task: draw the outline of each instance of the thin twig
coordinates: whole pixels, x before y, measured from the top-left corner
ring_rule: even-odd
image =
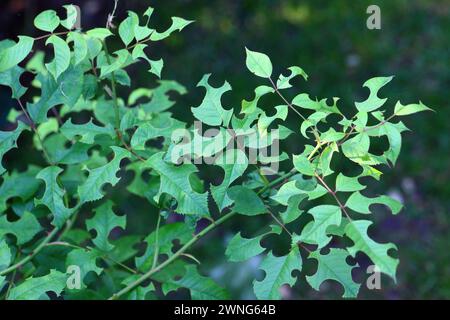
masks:
[[[189,241],[175,253],[169,258],[154,268],[152,268],[146,273],[140,277],[135,281],[129,284],[123,289],[112,295],[108,300],[116,300],[118,299],[132,290],[148,279],[154,274],[158,272],[165,267],[170,264],[182,255],[187,250],[201,238],[215,228],[226,221],[237,213],[231,211],[223,216],[215,222],[211,224],[197,234]]]
[[[287,100],[281,93],[276,85],[273,80],[269,77],[270,83],[271,81],[272,86],[275,91],[282,99],[288,106],[288,107],[296,113],[305,121],[307,121],[307,119],[294,107],[293,107],[291,103],[287,101]]]
[[[22,266],[31,260],[49,243],[51,239],[55,236],[59,229],[58,228],[54,228],[40,244],[34,249],[32,253],[17,263],[4,270],[0,271],[0,276],[7,274]]]

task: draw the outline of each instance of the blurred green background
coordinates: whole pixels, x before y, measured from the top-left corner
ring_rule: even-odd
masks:
[[[156,9],[151,24],[163,30],[170,25],[170,16],[178,16],[197,21],[181,32],[151,47],[149,58],[163,57],[165,64],[162,75],[164,79],[176,80],[188,88],[189,94],[177,98],[173,113],[181,120],[192,122],[190,107],[200,104],[204,90],[195,86],[204,73],[213,73],[212,82],[216,86],[228,80],[234,90],[223,97],[224,106],[239,110],[241,99],[251,99],[255,87],[263,82],[250,74],[245,67],[245,47],[268,54],[271,58],[275,75],[293,65],[301,66],[310,76],[309,82],[297,81],[294,89],[288,93],[289,99],[302,91],[321,98],[341,97],[340,108],[353,111],[355,101],[362,101],[368,92],[361,87],[365,80],[375,76],[395,75],[394,79],[382,92],[382,96],[390,97],[386,105],[391,109],[398,99],[407,104],[420,100],[437,112],[410,116],[404,123],[413,131],[404,136],[402,151],[395,169],[385,168],[381,182],[368,187],[372,194],[388,193],[403,200],[405,208],[400,215],[394,217],[381,210],[375,212],[376,225],[372,235],[380,241],[392,241],[398,245],[400,262],[397,284],[382,276],[382,290],[368,290],[363,285],[360,297],[390,299],[450,298],[450,188],[449,149],[450,27],[450,0],[329,1],[319,0],[303,1],[235,0],[172,0],[168,1],[124,0],[118,2],[117,21],[126,17],[126,10],[132,10],[141,13],[150,5]],[[201,271],[211,275],[221,284],[232,288],[233,298],[253,298],[251,280],[255,275],[259,278],[257,258],[245,264],[227,263],[224,257],[225,246],[230,237],[245,224],[244,235],[256,231],[268,222],[241,218],[231,222],[198,244],[193,253],[202,262]],[[83,29],[104,25],[113,4],[113,0],[63,1],[2,0],[0,11],[1,26],[0,39],[10,38],[19,34],[36,35],[31,19],[40,11],[51,8],[60,10],[63,4],[73,3],[81,7]],[[144,235],[154,228],[156,214],[140,198],[125,199],[118,190],[115,196],[121,198],[121,208],[129,217],[130,230]],[[322,285],[320,294],[309,288],[302,275],[296,287],[282,291],[287,299],[319,299],[339,297],[342,289],[330,282]],[[155,79],[143,67],[130,66],[133,88],[155,86]],[[375,4],[381,8],[382,30],[370,30],[366,28],[367,6]],[[5,117],[13,102],[9,100],[9,88],[0,88],[1,113],[0,128],[7,127]],[[282,145],[288,153],[296,153],[302,150],[304,142],[297,135]],[[301,125],[296,117],[289,117],[287,126],[295,130]],[[218,183],[215,170],[201,176],[210,182]],[[282,102],[274,98],[267,101],[267,109]],[[267,245],[277,250],[287,243],[270,243],[270,237]],[[354,276],[362,282],[365,268]],[[130,89],[122,88],[121,93],[126,97]],[[17,162],[19,152],[8,159]],[[183,298],[183,292],[179,292],[171,298]],[[305,269],[310,275],[312,266],[306,264]],[[369,263],[360,257],[361,266]]]

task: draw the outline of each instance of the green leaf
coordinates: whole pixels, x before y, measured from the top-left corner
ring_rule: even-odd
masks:
[[[116,136],[115,130],[111,124],[107,124],[104,128],[96,125],[92,122],[92,118],[89,122],[82,124],[73,124],[72,119],[68,119],[61,128],[61,132],[67,139],[72,140],[76,137],[79,137],[79,141],[86,144],[94,144],[95,138],[100,135],[107,135],[113,138]]]
[[[86,220],[86,224],[87,230],[96,230],[96,237],[92,240],[95,245],[99,250],[107,252],[107,251],[111,251],[114,247],[109,241],[109,235],[112,230],[118,227],[125,229],[126,223],[126,216],[117,216],[112,209],[114,203],[108,200],[99,207],[95,209],[95,215],[90,219]]]
[[[51,44],[53,45],[54,55],[54,59],[52,62],[45,64],[47,69],[53,76],[56,81],[60,75],[69,67],[70,63],[70,49],[66,42],[62,39],[56,35],[52,35],[46,40],[46,45]]]
[[[78,18],[78,11],[75,5],[69,4],[70,5],[66,5],[62,6],[66,9],[66,12],[67,16],[65,20],[61,20],[61,25],[65,28],[69,30],[73,29]]]
[[[432,109],[426,106],[421,102],[417,104],[412,104],[402,105],[400,101],[398,101],[395,106],[394,113],[395,115],[400,116],[408,115],[419,112],[428,110],[432,111]]]
[[[393,214],[398,214],[402,208],[402,204],[396,200],[385,195],[380,196],[373,198],[369,198],[364,196],[358,192],[354,192],[348,199],[346,203],[347,207],[357,212],[367,214],[371,213],[369,207],[373,204],[383,204],[387,206],[391,210]]]
[[[22,245],[33,239],[36,234],[42,230],[42,228],[35,216],[31,213],[26,210],[19,220],[12,222],[8,221],[6,215],[0,216],[0,239],[6,234],[13,234],[17,239],[17,245]]]
[[[118,31],[119,31],[119,35],[125,46],[128,46],[133,40],[135,36],[134,29],[135,31],[135,27],[139,25],[139,18],[136,13],[132,11],[128,11],[128,17],[125,19],[120,23]]]
[[[345,137],[345,133],[341,132],[336,132],[335,129],[331,128],[329,128],[329,130],[325,132],[320,135],[320,141],[325,143],[326,142],[335,142],[340,140]]]
[[[161,177],[160,189],[154,201],[159,202],[162,193],[167,193],[177,200],[177,206],[175,211],[181,214],[192,215],[205,216],[209,215],[207,200],[207,193],[198,193],[193,190],[189,180],[190,175],[198,171],[193,164],[185,164],[178,166],[168,163],[163,160],[164,152],[160,152],[150,157],[146,162],[146,166],[155,170]]]
[[[66,259],[65,265],[67,270],[69,266],[77,266],[80,268],[80,272],[81,280],[83,280],[83,285],[82,288],[85,288],[87,284],[84,280],[85,280],[86,276],[89,272],[93,272],[99,275],[102,273],[103,269],[97,266],[96,260],[102,256],[102,253],[96,250],[76,249],[70,251]]]
[[[304,109],[313,110],[317,112],[311,115],[312,118],[319,117],[319,121],[323,119],[329,114],[333,113],[338,114],[342,114],[337,107],[337,103],[340,98],[333,98],[333,104],[328,106],[326,98],[319,100],[318,99],[312,100],[307,93],[300,93],[292,100],[292,104],[300,107]]]
[[[307,212],[313,216],[314,220],[308,223],[303,229],[300,235],[295,238],[295,243],[299,241],[311,244],[317,244],[319,249],[324,247],[330,242],[332,238],[328,235],[327,231],[328,227],[333,226],[339,226],[341,223],[342,214],[341,210],[338,206],[330,205],[318,205]]]
[[[55,81],[54,77],[48,74],[39,73],[36,78],[41,84],[41,98],[36,102],[31,104],[27,102],[27,109],[31,117],[35,123],[41,123],[47,121],[47,113],[51,108],[60,104],[67,105],[68,108],[72,108],[75,105],[82,93],[83,87],[83,71],[80,63],[77,67],[71,66],[64,72],[59,77],[57,81]],[[72,85],[77,82],[76,86]]]
[[[80,204],[91,201],[95,201],[103,198],[102,187],[108,183],[114,186],[118,183],[120,179],[116,176],[116,172],[120,170],[120,163],[124,158],[131,157],[131,154],[126,150],[122,148],[113,146],[111,148],[114,152],[114,158],[109,162],[105,165],[91,170],[87,169],[89,175],[84,184],[78,187],[78,192],[80,199]]]
[[[344,289],[343,298],[355,298],[357,297],[360,285],[354,282],[351,274],[353,267],[347,264],[346,260],[349,256],[347,252],[343,249],[331,248],[328,254],[324,255],[320,254],[319,250],[312,252],[309,256],[309,258],[318,260],[318,265],[317,272],[312,276],[306,276],[307,281],[315,290],[319,291],[321,284],[327,280],[334,280],[340,283]]]
[[[149,270],[152,266],[156,247],[156,240],[158,237],[158,249],[159,255],[165,255],[169,257],[174,254],[174,242],[176,241],[179,245],[183,245],[193,238],[193,232],[185,223],[179,222],[172,223],[161,226],[157,236],[155,231],[148,235],[143,241],[148,245],[144,255],[136,257],[136,265],[141,271]]]
[[[8,245],[4,239],[0,239],[0,271],[4,270],[5,269],[10,265],[12,260],[12,256],[11,251]],[[1,289],[1,280],[0,282],[0,291]]]
[[[67,42],[72,42],[73,40],[74,46],[74,61],[75,65],[79,64],[80,63],[87,57],[88,53],[88,49],[87,42],[84,36],[81,34],[77,32],[70,32],[67,37]]]
[[[178,288],[185,288],[189,290],[192,300],[225,300],[230,298],[228,292],[224,289],[216,284],[214,281],[209,278],[201,276],[198,272],[196,266],[188,265],[185,273],[181,279],[172,281],[168,286],[165,282],[163,285],[163,291],[166,295],[170,291],[174,290]]]
[[[361,176],[353,177],[348,177],[344,175],[341,173],[339,173],[336,179],[336,192],[350,192],[363,190],[367,187],[359,183],[358,178]]]
[[[53,134],[48,138],[44,140],[44,145],[50,158],[53,163],[73,165],[74,164],[79,164],[89,160],[89,156],[88,152],[92,145],[77,142],[71,143],[67,148],[67,145],[69,142],[63,135],[59,134]]]
[[[392,249],[398,249],[393,243],[381,244],[374,241],[368,236],[368,229],[373,222],[366,220],[360,220],[358,221],[351,221],[345,228],[345,233],[355,244],[351,247],[347,248],[348,252],[354,257],[358,251],[365,253],[380,270],[382,272],[388,275],[396,282],[396,271],[399,261],[399,260],[388,255],[388,251]]]
[[[101,67],[100,78],[104,78],[111,73],[116,71],[125,66],[129,61],[131,57],[131,54],[126,49],[122,49],[114,52],[115,56],[116,57],[112,57],[112,63],[103,65]]]
[[[17,65],[28,56],[33,47],[34,39],[30,37],[26,36],[18,36],[19,41],[16,43],[12,42],[12,44],[7,47],[0,50],[0,72],[3,72]]]
[[[222,107],[221,102],[221,96],[232,88],[226,80],[220,88],[215,88],[209,85],[209,79],[211,75],[206,73],[197,85],[197,87],[202,86],[206,88],[206,93],[202,102],[198,107],[191,107],[191,111],[196,118],[206,124],[213,126],[217,126],[221,125],[228,126],[230,120],[234,110],[227,110]]]
[[[56,11],[52,10],[47,10],[42,12],[34,18],[34,26],[40,30],[52,33],[59,25],[60,24],[60,20],[58,16],[57,15]]]
[[[132,54],[132,58],[135,59],[141,58],[145,60],[149,63],[151,68],[149,71],[150,72],[154,74],[158,77],[160,78],[161,77],[161,73],[164,63],[162,59],[156,60],[152,60],[148,58],[143,49],[147,47],[147,45],[145,44],[139,44],[134,47]]]
[[[251,216],[255,215],[264,214],[268,211],[267,210],[263,202],[259,196],[252,190],[243,186],[232,186],[234,187],[229,188],[227,193],[230,199],[234,202],[233,211],[243,215]]]
[[[5,154],[10,150],[14,148],[17,148],[17,141],[19,137],[24,130],[28,130],[27,126],[23,123],[22,122],[18,122],[18,124],[15,130],[11,131],[0,131],[0,175],[2,175],[6,170],[2,165],[2,161]]]
[[[54,292],[58,297],[62,292],[66,285],[66,275],[59,271],[52,269],[49,274],[41,277],[31,277],[27,279],[22,283],[18,285],[11,290],[7,300],[37,300],[45,296],[47,292]]]
[[[294,155],[293,156],[293,163],[296,170],[304,175],[313,176],[315,175],[316,170],[315,166],[311,163],[304,154]]]
[[[109,29],[105,28],[96,28],[89,30],[85,33],[90,37],[95,38],[101,40],[103,40],[108,37],[112,35],[113,35]]]
[[[290,80],[294,78],[296,76],[301,75],[304,79],[306,81],[308,80],[308,76],[301,67],[293,66],[288,68],[289,72],[290,70],[290,74],[289,76],[285,76],[281,73],[277,81],[277,85],[276,85],[279,90],[284,89],[290,88],[293,86],[290,84]]]
[[[250,72],[251,72],[257,76],[265,78],[270,78],[272,74],[272,64],[269,57],[265,54],[250,50],[246,47],[246,65]]]
[[[168,109],[172,107],[175,103],[170,97],[169,93],[173,92],[177,93],[181,95],[186,94],[186,88],[175,81],[162,80],[158,80],[159,85],[155,88],[151,89],[147,94],[151,96],[151,100],[148,102],[140,104],[139,107],[143,109],[147,113],[159,113]],[[128,104],[133,104],[131,100]]]
[[[265,234],[249,239],[241,237],[240,231],[231,239],[227,246],[226,252],[225,253],[227,257],[228,261],[235,262],[244,261],[249,259],[262,253],[265,249],[260,244],[260,242],[265,235]]]
[[[126,300],[146,300],[148,296],[148,294],[156,292],[155,291],[155,287],[153,283],[151,283],[146,286],[141,285],[136,288],[132,290],[125,296],[124,296]],[[128,285],[136,281],[140,278],[140,275],[132,275],[124,280],[122,283],[124,285]],[[153,296],[152,295],[150,299],[157,299]]]
[[[296,277],[292,276],[292,272],[295,270],[301,271],[302,267],[302,259],[298,248],[294,247],[287,255],[278,257],[271,252],[267,255],[260,265],[260,269],[264,270],[265,276],[262,281],[254,281],[253,286],[256,297],[261,300],[273,300],[280,299],[280,287],[286,284],[292,287],[296,281]]]
[[[175,31],[179,31],[183,30],[186,26],[194,22],[194,21],[190,20],[186,20],[182,18],[176,17],[172,17],[172,23],[170,27],[165,31],[161,33],[155,30],[151,35],[150,38],[151,41],[159,41],[168,37],[171,33]]]
[[[381,88],[392,80],[393,76],[388,77],[375,77],[368,80],[363,84],[363,87],[367,87],[370,91],[370,95],[365,101],[361,102],[355,102],[356,108],[360,111],[369,112],[375,110],[379,108],[386,102],[387,98],[381,99],[378,96],[378,92]]]
[[[58,177],[63,170],[56,166],[51,166],[42,170],[37,174],[36,178],[40,179],[44,181],[46,186],[44,194],[41,199],[35,199],[35,205],[43,205],[47,207],[50,211],[54,217],[52,223],[56,228],[61,228],[72,213],[73,211],[65,206],[63,201],[65,192],[58,184]]]
[[[160,137],[162,137],[166,140],[170,141],[173,133],[178,129],[184,129],[185,123],[172,118],[161,119],[157,115],[156,117],[145,123],[139,126],[135,132],[131,140],[131,147],[135,150],[144,150],[146,149],[145,145],[147,141]]]
[[[0,72],[0,85],[8,86],[10,87],[12,91],[12,96],[10,96],[14,99],[19,99],[27,90],[27,88],[23,86],[20,82],[20,78],[24,72],[24,69],[18,66],[9,69],[3,72]]]
[[[258,111],[259,110],[257,106],[259,99],[264,95],[275,92],[273,88],[268,86],[262,85],[263,86],[258,86],[255,90],[255,97],[254,99],[250,101],[242,100],[241,109],[241,113],[248,115],[252,114]]]
[[[352,161],[361,165],[377,165],[384,162],[383,157],[373,155],[369,153],[370,142],[370,138],[366,132],[363,132],[356,135],[352,138],[344,142],[341,147],[344,154],[348,159]]]
[[[227,151],[223,154],[216,160],[215,164],[220,166],[224,172],[224,176],[223,180],[221,184],[217,186],[215,185],[211,185],[211,192],[214,199],[221,212],[225,207],[232,205],[232,201],[227,194],[227,190],[232,183],[237,179],[243,175],[248,166],[248,161],[247,157],[244,152],[239,149],[233,149]]]

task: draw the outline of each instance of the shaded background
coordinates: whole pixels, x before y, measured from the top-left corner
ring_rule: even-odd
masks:
[[[189,94],[179,97],[173,110],[176,117],[190,123],[193,119],[188,109],[200,103],[204,90],[194,87],[204,73],[213,73],[212,83],[219,86],[226,78],[233,87],[233,92],[224,95],[224,106],[239,110],[241,100],[251,98],[255,87],[263,82],[250,74],[245,67],[245,45],[253,50],[264,52],[271,57],[275,75],[292,65],[299,65],[310,75],[309,82],[298,81],[293,91],[287,93],[290,99],[300,92],[307,92],[319,98],[341,96],[341,109],[353,108],[353,103],[364,99],[368,92],[361,87],[365,80],[375,76],[395,75],[394,79],[383,91],[382,95],[391,98],[386,105],[392,108],[397,100],[407,103],[422,101],[437,111],[409,117],[404,122],[413,131],[404,135],[404,142],[397,166],[393,169],[385,168],[381,182],[368,187],[372,194],[387,192],[403,200],[405,208],[399,216],[392,217],[382,210],[376,210],[374,237],[382,241],[392,241],[398,245],[400,262],[397,284],[383,275],[382,290],[367,290],[363,285],[360,298],[450,298],[450,186],[449,153],[450,23],[450,1],[405,0],[387,1],[290,1],[248,0],[244,1],[178,0],[162,1],[118,1],[117,22],[126,17],[126,10],[142,13],[150,5],[156,8],[150,24],[164,30],[170,25],[170,16],[196,20],[195,24],[161,42],[151,45],[150,58],[164,57],[163,78],[176,80],[187,87]],[[245,221],[247,235],[264,226],[265,221],[235,220],[197,245],[193,253],[202,261],[202,271],[211,275],[221,284],[231,287],[233,298],[252,298],[251,279],[257,274],[258,259],[239,264],[226,262],[223,254],[227,242]],[[33,19],[40,11],[51,8],[59,11],[63,4],[73,3],[81,6],[83,30],[104,25],[113,4],[113,0],[63,1],[37,1],[13,0],[0,3],[0,39],[12,38],[20,34],[40,35],[33,27]],[[155,215],[142,199],[125,197],[117,189],[114,197],[121,199],[121,208],[129,217],[130,231],[144,235],[154,228]],[[296,286],[283,291],[283,296],[290,299],[339,298],[342,289],[330,282],[323,284],[318,294],[305,283],[303,275]],[[132,77],[132,88],[155,86],[154,76],[149,76],[145,68],[132,66],[127,70]],[[381,7],[382,30],[366,29],[366,9],[372,3]],[[0,87],[0,129],[7,129],[6,114],[14,104],[9,98],[9,88]],[[297,135],[287,140],[283,147],[289,153],[299,153],[304,143]],[[207,181],[220,183],[215,170],[202,175]],[[289,117],[287,126],[296,131],[300,124],[297,118]],[[8,161],[22,161],[17,152],[8,157]],[[270,243],[266,244],[276,250],[287,243]],[[304,266],[307,274],[312,274],[313,264]],[[267,107],[282,102],[274,98]],[[170,297],[184,297],[184,292],[178,292]],[[127,95],[130,90],[122,88],[121,93]],[[359,263],[368,266],[363,256]],[[363,278],[360,270],[357,279]]]

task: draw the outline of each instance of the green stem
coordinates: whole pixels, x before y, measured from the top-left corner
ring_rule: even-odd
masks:
[[[31,254],[17,263],[4,270],[0,271],[0,276],[2,276],[19,268],[34,258],[50,241],[56,234],[59,230],[58,228],[54,228],[47,236],[35,249]]]
[[[152,269],[155,268],[158,261],[159,249],[159,232],[161,219],[161,215],[159,211],[158,213],[158,217],[155,236],[155,242],[154,257],[152,267]]]
[[[272,181],[257,192],[257,194],[261,194],[265,192],[265,191],[278,184],[284,180],[296,174],[297,172],[295,168],[292,169],[292,170]],[[321,147],[321,146],[325,143],[321,142],[316,145],[316,146],[309,155],[307,159],[310,160]]]
[[[159,265],[153,268],[123,289],[111,296],[108,300],[116,300],[122,296],[126,294],[138,286],[143,282],[162,269],[174,261],[179,257],[194,244],[201,238],[216,227],[226,221],[234,215],[235,215],[235,212],[230,212],[211,224],[207,227],[197,234],[188,242],[173,255],[165,261]]]

